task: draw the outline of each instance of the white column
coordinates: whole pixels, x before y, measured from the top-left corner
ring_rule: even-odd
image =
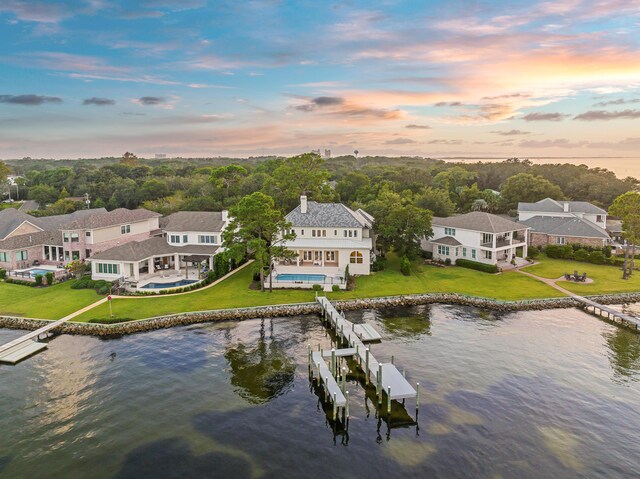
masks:
[[[214,255],[211,255],[209,259],[209,269],[212,270],[213,270],[214,266]]]
[[[321,266],[324,267],[325,253],[325,251],[323,250],[321,250]]]
[[[140,262],[135,262],[134,265],[134,278],[136,282],[138,282],[140,278],[139,270],[140,268]]]
[[[180,269],[180,256],[179,254],[175,254],[174,257],[174,269],[177,271],[181,270]]]
[[[299,268],[300,264],[300,250],[297,251],[298,254],[296,258],[297,265]]]

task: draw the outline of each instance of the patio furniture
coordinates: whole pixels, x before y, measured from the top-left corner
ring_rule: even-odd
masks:
[[[582,276],[579,277],[578,281],[582,282],[586,282],[587,277],[587,273],[585,271]]]
[[[574,280],[573,279],[572,275],[567,273],[565,273],[564,276],[565,280],[570,281]]]

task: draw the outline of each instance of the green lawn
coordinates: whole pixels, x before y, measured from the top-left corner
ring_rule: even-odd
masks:
[[[399,272],[399,260],[390,254],[387,268],[383,271],[368,276],[357,278],[356,290],[332,294],[331,298],[340,299],[435,292],[453,292],[502,300],[515,300],[556,297],[563,296],[560,292],[534,279],[515,272],[507,272],[497,275],[485,273],[460,267],[439,268],[418,263],[414,265],[411,276],[404,276]]]
[[[566,273],[572,273],[576,270],[581,274],[586,271],[588,278],[594,279],[592,284],[586,284],[564,281],[558,281],[558,285],[574,293],[586,295],[632,292],[640,292],[640,273],[636,272],[629,280],[622,280],[622,272],[619,267],[608,265],[597,265],[569,260],[553,259],[541,256],[538,264],[526,267],[524,271],[546,278],[560,278]]]
[[[496,275],[455,267],[443,269],[430,266],[415,265],[413,275],[406,277],[400,273],[397,259],[391,257],[388,269],[370,276],[358,278],[355,291],[328,293],[332,299],[345,299],[432,292],[453,292],[506,300],[542,298],[563,296],[560,292],[534,279],[515,273],[507,273]],[[251,281],[251,267],[249,266],[216,286],[189,294],[177,296],[161,296],[130,299],[115,299],[112,304],[114,315],[119,318],[132,318],[137,319],[181,312],[279,304],[287,304],[314,301],[315,293],[309,290],[275,290],[271,294],[249,289]],[[109,304],[103,304],[73,319],[79,321],[86,321],[93,318],[105,318],[109,316]]]
[[[44,319],[58,319],[101,299],[94,290],[70,290],[71,281],[49,287],[43,288],[34,288],[26,286],[0,282],[0,315],[20,316]]]

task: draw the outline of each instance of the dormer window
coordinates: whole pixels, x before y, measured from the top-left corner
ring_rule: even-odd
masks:
[[[121,228],[121,234],[129,234],[131,230],[131,226],[129,225],[122,225]]]

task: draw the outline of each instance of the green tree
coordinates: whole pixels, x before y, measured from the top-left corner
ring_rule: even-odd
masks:
[[[376,199],[367,205],[366,210],[375,217],[375,229],[377,236],[376,245],[383,255],[392,249],[400,256],[406,256],[410,259],[416,258],[421,250],[421,240],[432,235],[431,224],[431,212],[416,206],[407,198],[385,187],[380,193]]]
[[[264,291],[264,269],[269,268],[269,291],[272,291],[272,269],[273,261],[279,259],[294,258],[297,253],[284,247],[285,242],[295,239],[295,234],[291,230],[291,224],[286,221],[281,211],[275,208],[274,199],[261,192],[256,192],[242,198],[230,211],[231,220],[223,235],[223,245],[227,250],[232,258],[237,260],[245,256],[249,252],[253,254],[260,276],[260,282],[261,290]]]
[[[8,176],[11,171],[10,167],[4,163],[5,162],[0,161],[0,184],[5,184],[6,181]]]
[[[138,164],[138,157],[134,154],[129,152],[125,152],[121,158],[120,160],[120,164],[125,166],[132,167],[137,166]]]
[[[351,202],[358,199],[358,192],[362,189],[367,188],[371,182],[370,178],[364,173],[357,171],[349,171],[342,179],[338,181],[335,188],[340,197],[340,200],[344,202]]]
[[[510,177],[504,182],[500,191],[501,199],[506,209],[513,209],[517,207],[518,202],[536,202],[548,197],[557,200],[564,199],[564,194],[559,186],[540,176],[536,176],[529,173],[521,173]]]
[[[455,166],[455,167],[442,171],[434,177],[433,182],[436,187],[449,191],[451,198],[456,199],[461,189],[465,186],[471,185],[476,180],[476,173],[465,169],[459,166]]]
[[[210,181],[218,187],[225,189],[225,198],[229,198],[231,187],[238,183],[242,177],[248,176],[248,171],[242,166],[235,164],[231,164],[213,169],[210,176]]]
[[[415,197],[414,204],[420,208],[432,211],[433,215],[440,217],[446,217],[450,216],[454,213],[456,206],[451,199],[448,192],[446,190],[438,188],[429,187],[424,189]]]
[[[29,191],[29,198],[36,201],[39,205],[42,208],[46,207],[47,204],[55,202],[58,198],[58,193],[54,187],[46,185],[36,185],[38,186],[31,187]]]
[[[627,192],[616,198],[609,209],[609,214],[618,218],[622,221],[623,236],[627,242],[627,247],[625,247],[625,259],[623,265],[623,278],[626,279],[633,273],[636,245],[640,243],[640,193],[636,192]],[[631,257],[629,262],[629,245],[631,249]]]
[[[154,178],[146,181],[142,184],[139,190],[139,198],[144,201],[147,200],[153,200],[164,197],[169,195],[170,191],[168,185],[163,181]]]
[[[288,159],[281,163],[273,172],[264,189],[265,193],[273,197],[279,207],[284,210],[289,211],[297,205],[301,195],[306,195],[309,199],[317,201],[326,201],[334,198],[334,193],[329,184],[329,172],[325,167],[325,161],[317,153],[306,153]]]

